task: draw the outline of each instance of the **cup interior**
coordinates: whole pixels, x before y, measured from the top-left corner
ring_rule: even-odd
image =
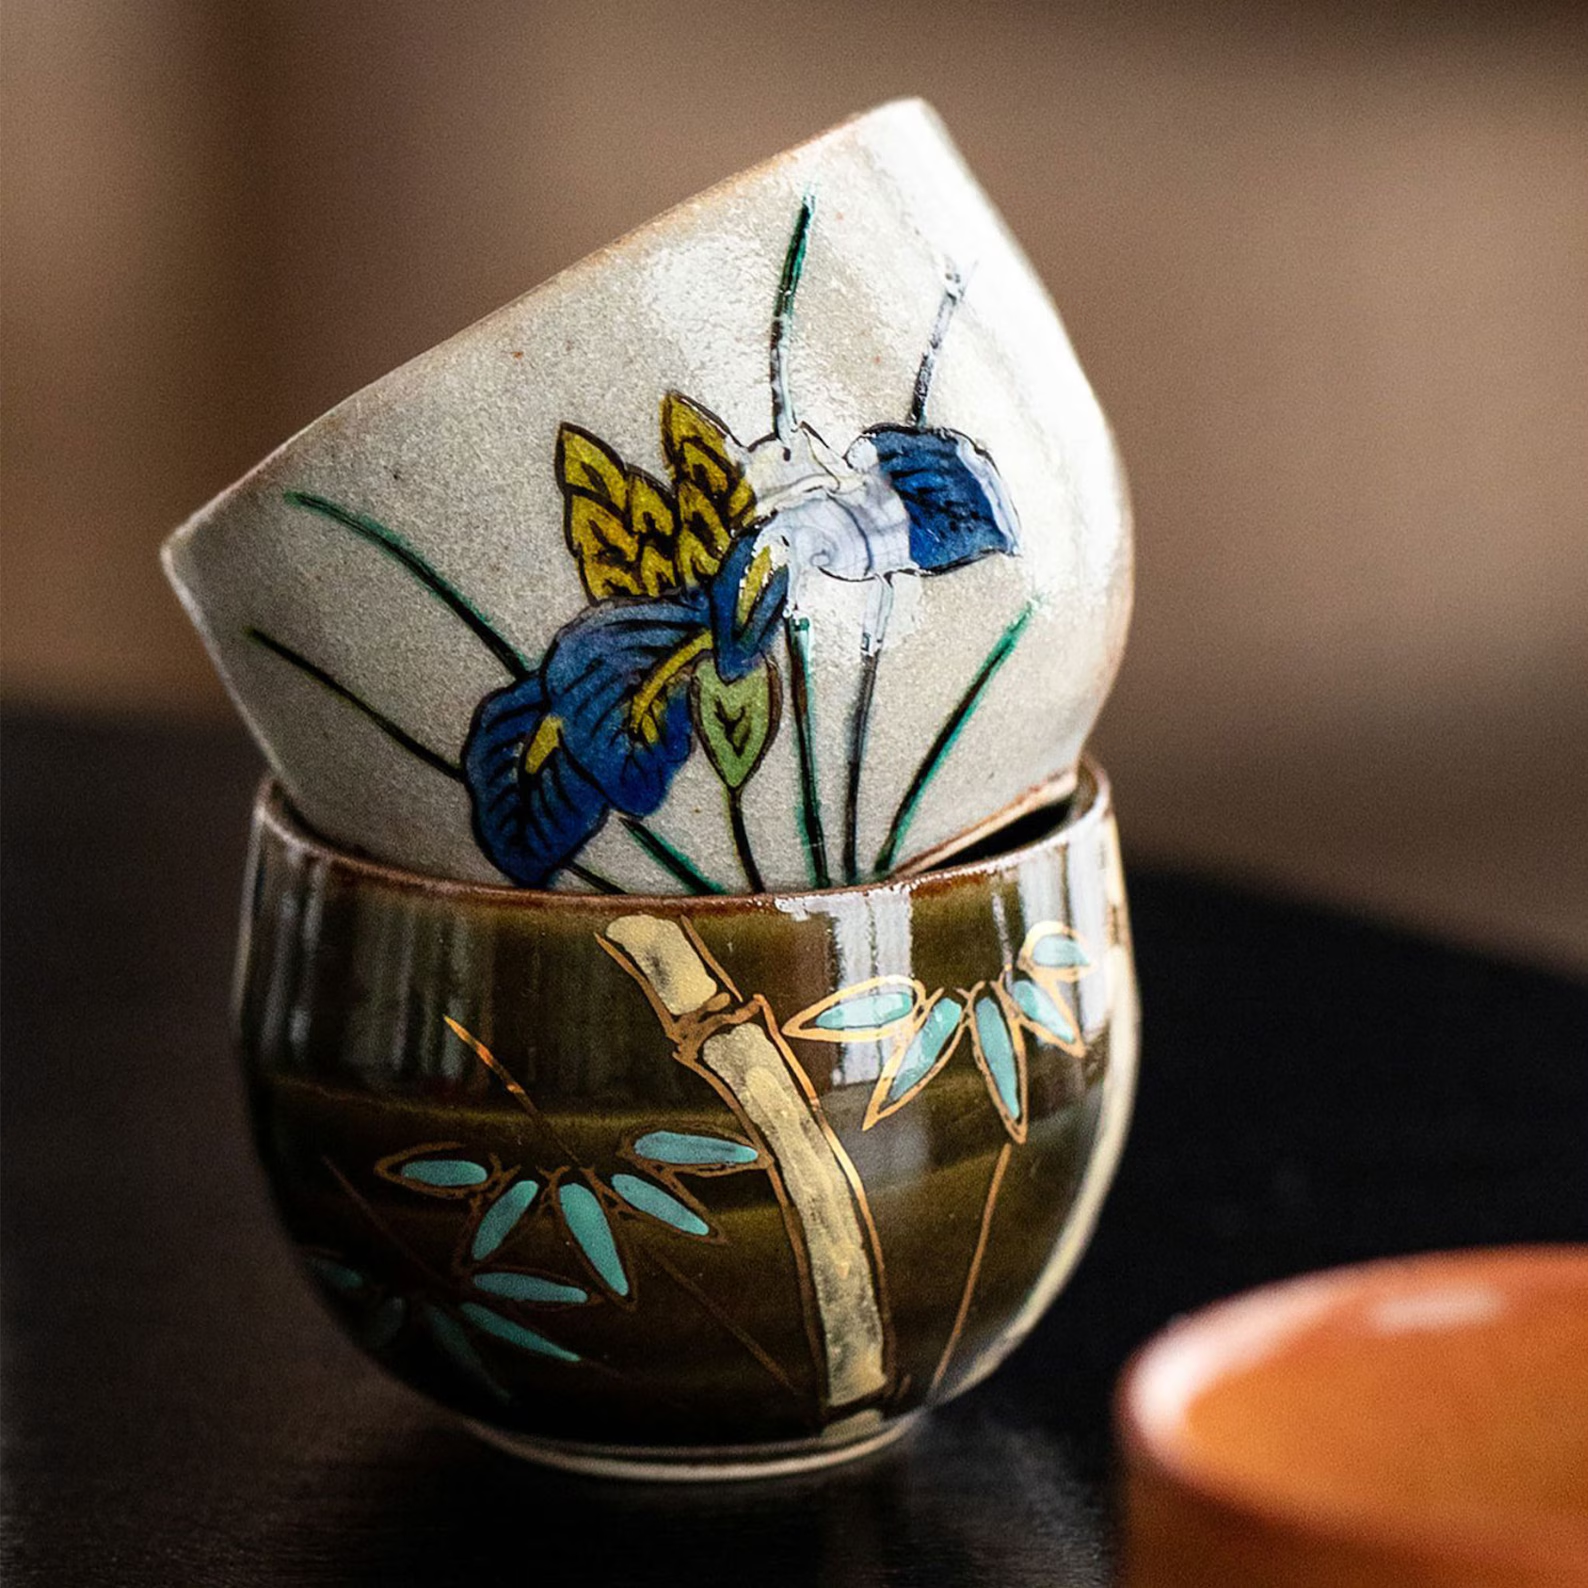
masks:
[[[1567,1526],[1588,1531],[1588,1248],[1557,1248],[1438,1257],[1380,1264],[1290,1283],[1214,1307],[1169,1331],[1138,1360],[1122,1393],[1122,1420],[1136,1461],[1227,1505],[1335,1521],[1370,1531],[1378,1525],[1502,1534],[1510,1528]]]

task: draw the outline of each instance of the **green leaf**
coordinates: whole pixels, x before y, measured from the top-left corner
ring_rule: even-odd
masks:
[[[770,660],[764,660],[738,682],[723,682],[710,656],[703,657],[695,669],[691,694],[691,707],[699,736],[719,777],[730,790],[740,789],[754,773],[776,735],[780,716],[781,692],[777,673]]]

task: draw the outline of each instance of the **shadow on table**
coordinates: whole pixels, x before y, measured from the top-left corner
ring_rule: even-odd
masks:
[[[516,1461],[443,1424],[412,1429],[398,1447],[375,1463],[336,1466],[336,1494],[315,1493],[316,1534],[335,1516],[337,1581],[350,1588],[404,1582],[543,1580],[551,1570],[580,1582],[713,1585],[823,1584],[825,1588],[859,1588],[900,1582],[1087,1588],[1107,1582],[1108,1567],[1095,1491],[1077,1479],[1062,1442],[1041,1427],[1013,1427],[979,1396],[930,1418],[901,1445],[844,1469],[760,1483],[678,1484],[615,1483],[567,1476]],[[325,1542],[302,1534],[297,1512],[286,1509],[259,1542],[284,1581],[301,1581]]]
[[[1050,1312],[992,1381],[930,1419],[906,1446],[829,1474],[757,1485],[626,1486],[552,1475],[495,1453],[377,1372],[318,1315],[279,1233],[247,1144],[240,1076],[229,1056],[225,1006],[248,797],[258,766],[241,734],[44,720],[6,724],[4,1030],[5,1486],[0,1492],[0,1565],[7,1584],[123,1588],[532,1583],[591,1583],[922,1588],[938,1584],[1079,1587],[1106,1581],[1109,1392],[1128,1352],[1180,1311],[1289,1273],[1398,1252],[1510,1242],[1588,1240],[1588,994],[1582,985],[1257,893],[1136,868],[1129,871],[1145,1011],[1142,1082],[1129,1142],[1091,1248]]]

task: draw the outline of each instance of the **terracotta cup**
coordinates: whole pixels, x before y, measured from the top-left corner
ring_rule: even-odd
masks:
[[[1383,1262],[1299,1279],[1225,1302],[1173,1326],[1138,1355],[1123,1381],[1117,1411],[1126,1472],[1125,1588],[1327,1585],[1331,1588],[1559,1588],[1588,1583],[1588,1247],[1502,1249]]]
[[[928,863],[1029,807],[1064,795],[1121,653],[1132,591],[1128,506],[1110,434],[1046,294],[929,108],[909,101],[864,115],[675,209],[345,401],[196,515],[166,545],[166,569],[295,809],[330,840],[391,863],[455,879],[601,891],[715,893],[835,886]]]
[[[1102,777],[1085,767],[1070,816],[1029,845],[906,882],[800,895],[619,899],[450,884],[361,861],[312,837],[271,787],[259,799],[240,965],[238,1018],[256,1138],[285,1227],[332,1312],[381,1365],[517,1453],[583,1470],[641,1476],[757,1475],[830,1462],[870,1450],[995,1368],[1058,1292],[1089,1235],[1122,1143],[1135,1077],[1137,1009],[1115,828]]]

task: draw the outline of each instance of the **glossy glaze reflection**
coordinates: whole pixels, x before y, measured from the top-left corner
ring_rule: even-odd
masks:
[[[1072,818],[1028,849],[906,883],[799,896],[708,900],[585,898],[438,884],[341,857],[298,829],[276,793],[261,796],[240,985],[240,1017],[258,1139],[287,1227],[330,1304],[356,1339],[403,1379],[499,1433],[629,1462],[737,1465],[858,1447],[990,1370],[1052,1297],[1085,1237],[1118,1150],[1135,1070],[1135,1009],[1124,901],[1106,788],[1088,771]]]

